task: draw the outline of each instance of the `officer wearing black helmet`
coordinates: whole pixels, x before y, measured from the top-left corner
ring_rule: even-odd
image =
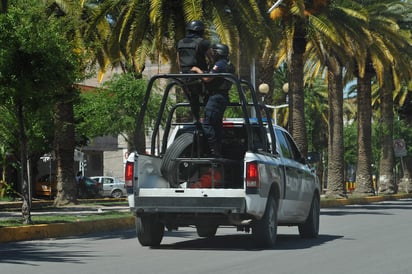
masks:
[[[221,157],[221,145],[223,126],[222,121],[225,110],[229,102],[229,97],[228,92],[231,87],[232,82],[221,77],[205,77],[201,79],[205,82],[207,90],[209,94],[209,98],[205,107],[205,118],[203,122],[203,129],[204,133],[207,138],[211,155],[215,157]],[[229,49],[227,45],[221,44],[217,44],[212,47],[214,54],[214,63],[213,68],[208,72],[213,73],[234,73],[234,67],[230,62],[228,57],[229,55]],[[197,73],[209,73],[203,70],[198,67],[193,67],[191,70]]]
[[[204,25],[202,21],[195,20],[188,23],[186,36],[177,43],[178,62],[181,73],[191,73],[191,67],[196,66],[205,71],[208,70],[213,57],[209,41],[203,38],[204,30]],[[187,83],[189,94],[188,94],[194,118],[197,122],[200,120],[200,114],[199,97],[203,90],[203,85],[195,81]]]

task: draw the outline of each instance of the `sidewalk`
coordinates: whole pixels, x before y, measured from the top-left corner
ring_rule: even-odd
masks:
[[[132,229],[135,227],[135,220],[131,213],[129,217],[91,221],[82,221],[71,223],[60,223],[33,225],[14,227],[0,227],[0,243],[5,242],[21,241],[50,238],[82,235],[90,233]],[[121,211],[126,212],[130,210],[127,205],[116,206],[94,205],[71,206],[59,208],[51,208],[46,211],[38,208],[41,206],[52,205],[50,200],[45,202],[33,202],[33,207],[31,212],[32,216],[41,215],[60,215],[64,214],[71,215],[82,215],[97,214],[107,211]],[[374,196],[354,198],[330,199],[321,198],[321,208],[337,207],[354,204],[366,204],[384,201],[412,198],[412,193],[410,194],[399,194],[380,196]],[[0,202],[0,221],[9,218],[17,218],[21,217],[21,202],[16,202],[10,203],[4,202]]]

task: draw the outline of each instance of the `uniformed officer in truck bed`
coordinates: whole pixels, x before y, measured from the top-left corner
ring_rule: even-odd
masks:
[[[195,66],[198,67],[203,71],[208,71],[213,60],[212,52],[209,41],[203,38],[204,31],[205,27],[203,21],[195,20],[188,23],[186,36],[182,39],[178,41],[177,45],[178,61],[181,73],[192,73],[191,68]],[[200,119],[200,111],[199,100],[203,90],[203,85],[197,81],[187,82],[188,93],[193,115],[197,123]]]
[[[226,108],[229,103],[229,97],[228,93],[232,85],[232,82],[221,77],[204,77],[202,79],[205,83],[209,96],[205,109],[205,118],[203,122],[203,130],[208,142],[211,156],[216,157],[221,157],[222,135],[223,127],[222,122],[223,116]],[[210,71],[204,71],[198,67],[193,67],[192,70],[197,73],[234,73],[235,70],[233,65],[229,62],[229,49],[227,45],[218,43],[213,46],[214,60],[214,65]]]

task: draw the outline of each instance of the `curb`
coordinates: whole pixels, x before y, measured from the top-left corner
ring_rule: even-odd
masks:
[[[96,232],[104,232],[130,229],[135,227],[135,218],[131,215],[130,217],[82,222],[70,223],[63,223],[47,224],[33,225],[14,227],[6,227],[0,228],[0,243],[10,242],[31,240],[60,237],[81,235]]]
[[[22,226],[16,227],[0,227],[0,243],[33,240],[71,236],[75,236],[98,232],[106,232],[110,231],[131,229],[135,227],[135,217],[133,216],[121,218],[100,220],[71,223],[60,223]],[[348,198],[325,200],[321,200],[321,208],[325,208],[340,207],[348,205],[358,204],[363,205],[377,202],[397,200],[400,199],[412,198],[412,193],[407,194],[398,194],[379,196],[373,196],[353,198]]]
[[[363,205],[378,202],[387,201],[391,201],[395,200],[402,199],[412,198],[412,193],[406,193],[402,194],[395,194],[380,196],[370,196],[351,198],[346,198],[327,200],[321,200],[321,208],[336,207],[358,204],[359,205]]]

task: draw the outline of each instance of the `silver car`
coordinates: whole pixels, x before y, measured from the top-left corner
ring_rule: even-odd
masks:
[[[120,198],[126,195],[126,193],[125,182],[115,177],[105,176],[93,176],[91,178],[97,181],[103,185],[103,196],[109,196],[115,198]]]

